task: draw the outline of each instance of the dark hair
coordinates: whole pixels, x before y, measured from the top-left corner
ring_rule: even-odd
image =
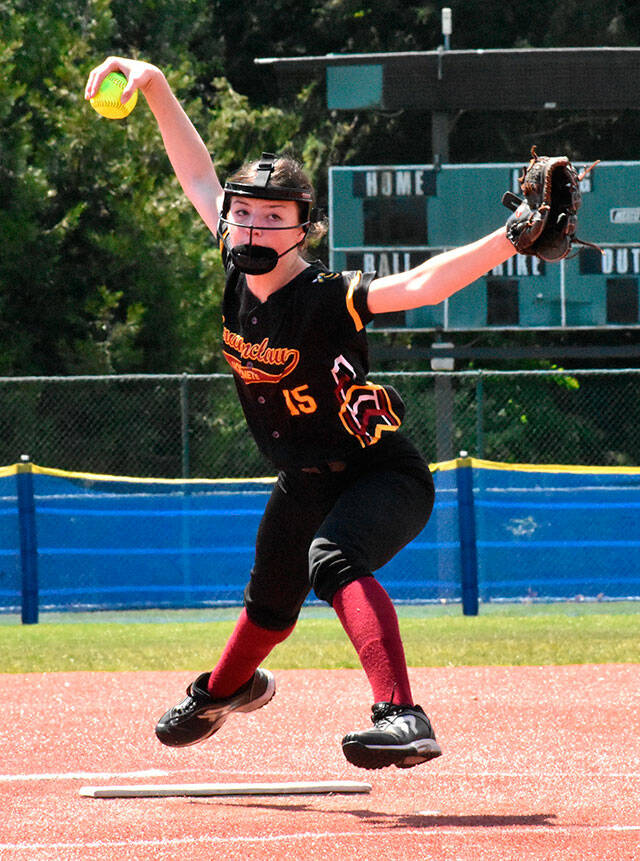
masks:
[[[300,162],[288,155],[283,155],[278,157],[273,170],[269,178],[269,187],[293,188],[309,190],[314,198],[310,208],[307,203],[296,201],[301,223],[309,218],[308,213],[311,208],[311,219],[314,215],[313,206],[315,202],[315,191],[312,183]],[[255,179],[259,164],[259,160],[245,162],[233,175],[228,178],[228,182],[251,183]],[[327,229],[326,219],[322,218],[310,223],[302,249],[305,250],[309,244],[313,245],[320,241]]]

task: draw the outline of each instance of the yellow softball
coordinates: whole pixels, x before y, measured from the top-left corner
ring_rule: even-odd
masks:
[[[91,105],[100,115],[110,119],[122,119],[128,116],[136,106],[138,95],[137,89],[128,101],[122,105],[120,99],[128,81],[121,72],[111,72],[104,79],[101,84],[97,95],[89,100]]]

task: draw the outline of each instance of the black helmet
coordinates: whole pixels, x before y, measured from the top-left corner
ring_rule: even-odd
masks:
[[[278,200],[291,200],[308,205],[307,221],[310,217],[313,204],[313,191],[308,188],[269,185],[269,181],[279,156],[263,152],[258,164],[255,177],[252,182],[245,182],[227,181],[224,186],[224,196],[221,217],[225,218],[228,212],[232,196],[243,196],[255,198]]]

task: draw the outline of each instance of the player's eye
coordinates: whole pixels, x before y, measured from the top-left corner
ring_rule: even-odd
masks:
[[[238,223],[244,223],[250,221],[250,214],[248,210],[239,206],[238,208],[234,208],[231,212],[232,220]]]

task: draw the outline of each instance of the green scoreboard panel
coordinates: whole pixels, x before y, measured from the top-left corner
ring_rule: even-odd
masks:
[[[460,330],[495,328],[558,328],[640,326],[638,283],[640,278],[640,162],[602,162],[582,182],[583,202],[580,210],[578,235],[598,245],[601,250],[574,245],[574,255],[556,264],[547,264],[534,257],[517,255],[443,303],[381,318],[375,323],[391,327]],[[333,269],[376,270],[380,276],[407,269],[444,250],[475,240],[504,224],[509,214],[500,202],[505,190],[520,193],[518,180],[523,164],[504,163],[481,165],[429,165],[332,167],[329,175],[330,264]]]

